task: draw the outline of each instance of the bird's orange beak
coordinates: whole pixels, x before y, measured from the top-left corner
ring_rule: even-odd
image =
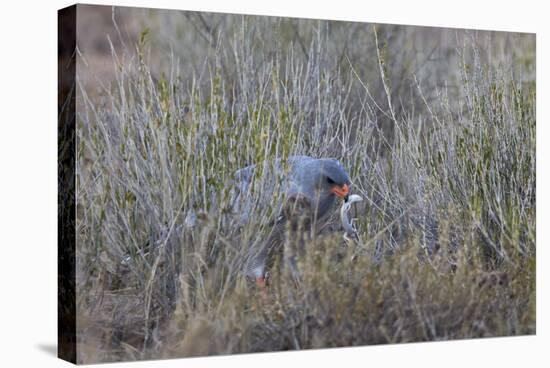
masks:
[[[330,189],[330,191],[334,193],[338,196],[344,198],[349,192],[349,186],[346,184],[341,185],[343,186],[333,185]]]

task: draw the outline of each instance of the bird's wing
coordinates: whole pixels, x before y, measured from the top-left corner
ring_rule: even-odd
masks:
[[[236,171],[234,175],[238,191],[245,192],[252,180],[255,172],[255,165],[250,165]]]
[[[251,214],[257,204],[261,204],[269,203],[278,187],[281,183],[281,191],[285,193],[289,185],[288,178],[283,169],[280,160],[272,162],[265,162],[261,168],[262,172],[261,176],[255,184],[256,191],[254,196],[249,195],[252,187],[256,173],[259,168],[255,165],[250,165],[236,171],[234,175],[234,186],[230,204],[233,214],[237,215],[241,224],[249,222]],[[276,208],[274,213],[279,213],[280,208]]]
[[[254,176],[255,169],[255,165],[251,165],[240,169],[235,172],[234,177],[233,186],[231,191],[230,204],[231,212],[236,215],[240,224],[247,223],[252,204],[248,195],[248,192]]]

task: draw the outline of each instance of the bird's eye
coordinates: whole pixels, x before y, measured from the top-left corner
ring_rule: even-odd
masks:
[[[334,185],[335,183],[336,182],[329,177],[327,177],[327,181],[330,185]]]

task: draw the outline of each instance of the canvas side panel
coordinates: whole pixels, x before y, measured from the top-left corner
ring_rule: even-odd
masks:
[[[75,249],[76,243],[75,222],[75,132],[75,88],[76,66],[75,56],[76,42],[76,4],[58,11],[58,357],[76,364],[77,355],[76,350],[76,310],[75,277]]]

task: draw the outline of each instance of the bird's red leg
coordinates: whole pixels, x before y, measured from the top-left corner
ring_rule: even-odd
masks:
[[[261,297],[263,301],[267,301],[267,290],[266,281],[264,276],[260,276],[256,278],[256,285],[259,290]]]

